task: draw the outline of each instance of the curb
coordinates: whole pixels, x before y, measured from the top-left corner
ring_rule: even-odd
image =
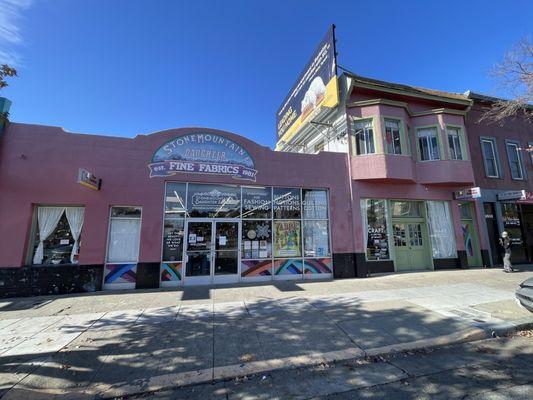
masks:
[[[33,390],[29,388],[14,388],[5,393],[1,400],[25,399],[29,398],[36,399],[45,399],[60,395],[70,399],[91,399],[95,398],[106,399],[170,390],[176,388],[223,381],[243,376],[252,375],[286,369],[291,369],[314,366],[322,364],[361,359],[411,351],[452,345],[499,337],[509,336],[521,330],[533,329],[533,317],[527,317],[521,319],[492,325],[482,328],[474,327],[447,335],[405,343],[386,346],[365,350],[353,347],[336,351],[237,364],[194,371],[160,375],[128,382],[119,382],[112,384],[95,384],[83,389],[79,388],[73,390],[65,389]]]

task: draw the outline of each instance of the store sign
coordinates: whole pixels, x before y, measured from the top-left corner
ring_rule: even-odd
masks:
[[[101,182],[102,180],[98,178],[93,174],[86,170],[81,168],[79,168],[77,183],[94,190],[100,190],[101,186]]]
[[[526,194],[525,190],[519,190],[517,191],[509,191],[501,193],[500,192],[497,196],[498,200],[502,201],[509,200],[519,200],[524,199],[526,198]]]
[[[518,200],[518,203],[522,204],[526,204],[529,205],[533,204],[533,192],[525,192],[525,196]]]
[[[474,188],[470,188],[464,189],[454,192],[454,198],[457,200],[471,199],[480,198],[481,196],[481,191],[480,187],[472,187]]]
[[[334,26],[332,25],[314,53],[311,59],[277,112],[276,116],[278,141],[283,139],[287,140],[298,131],[301,126],[308,121],[323,107],[332,108],[338,105],[339,101],[338,86],[336,71],[336,64],[335,43]]]
[[[236,179],[255,181],[257,172],[252,158],[248,152],[237,143],[225,137],[210,133],[195,133],[178,137],[164,144],[156,150],[149,165],[150,177],[162,177],[169,176],[179,173],[195,173],[231,176]]]

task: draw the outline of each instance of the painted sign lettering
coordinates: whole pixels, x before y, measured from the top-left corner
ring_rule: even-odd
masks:
[[[255,181],[257,172],[252,158],[248,152],[237,143],[225,137],[210,133],[194,133],[178,137],[164,144],[156,150],[149,165],[150,177],[161,177],[173,175],[177,173],[196,173],[233,176],[231,177],[238,179]]]

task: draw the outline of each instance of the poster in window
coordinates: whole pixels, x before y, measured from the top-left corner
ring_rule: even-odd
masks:
[[[263,218],[270,219],[271,217],[272,202],[271,189],[269,188],[258,188],[242,187],[242,218],[263,219]]]
[[[183,226],[183,220],[166,220],[165,222],[163,242],[163,261],[181,261],[182,257],[183,245],[183,237],[184,233]]]
[[[301,200],[300,189],[296,188],[273,188],[274,198],[274,204],[273,208],[274,212],[274,219],[286,219],[301,218]]]
[[[300,221],[274,221],[275,233],[274,239],[275,241],[275,257],[301,257],[300,241],[301,233]]]

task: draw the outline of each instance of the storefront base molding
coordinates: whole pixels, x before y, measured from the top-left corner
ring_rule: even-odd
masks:
[[[367,261],[365,253],[356,253],[356,276],[360,278],[364,278],[374,273],[383,273],[394,272],[394,264],[392,260],[376,261]]]
[[[27,266],[15,268],[0,268],[0,297],[23,297],[45,295],[55,295],[90,292],[98,291],[102,289],[103,274],[103,265],[98,264],[91,265],[63,264],[54,266]]]
[[[161,262],[142,262],[137,264],[137,270],[136,289],[144,289],[159,288],[160,284],[160,274]]]
[[[333,259],[334,269],[333,274],[334,278],[338,279],[349,278],[353,278],[356,276],[355,267],[355,261],[356,253],[333,253]]]

